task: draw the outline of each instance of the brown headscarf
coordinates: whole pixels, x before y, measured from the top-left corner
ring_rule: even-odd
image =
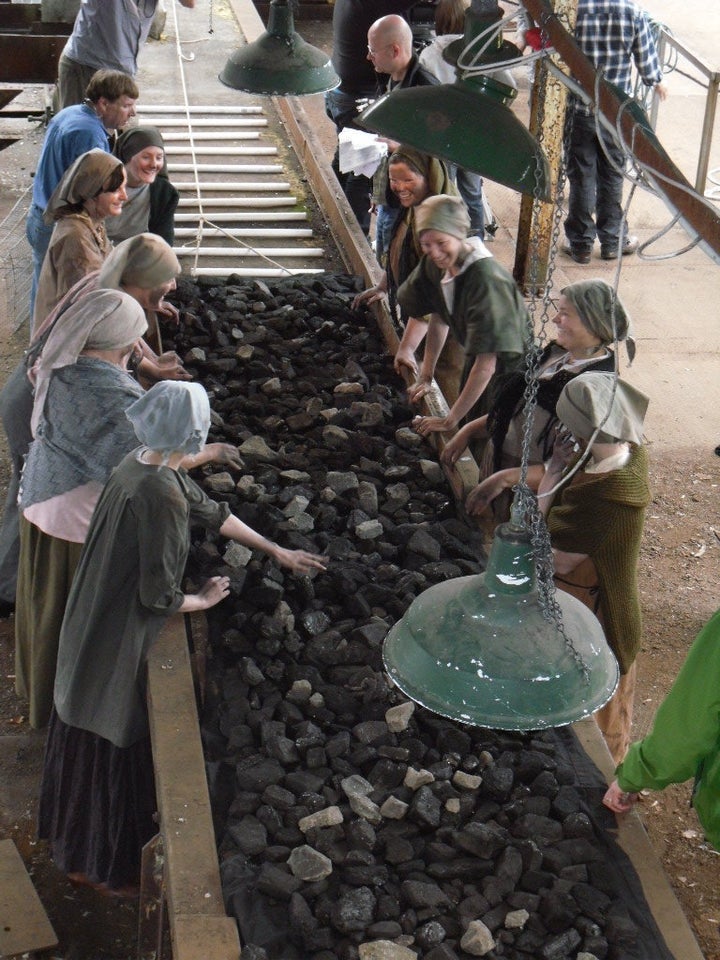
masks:
[[[390,156],[388,160],[388,167],[395,163],[402,162],[424,177],[428,185],[428,196],[439,194],[447,194],[457,196],[458,192],[455,184],[450,178],[446,164],[437,158],[428,155],[406,145],[400,145]],[[388,199],[395,197],[387,183]]]
[[[94,198],[104,191],[106,183],[114,171],[122,166],[121,161],[111,154],[98,148],[94,148],[78,157],[65,172],[50,198],[44,214],[44,219],[47,224],[51,224],[69,211],[75,212],[85,202]]]

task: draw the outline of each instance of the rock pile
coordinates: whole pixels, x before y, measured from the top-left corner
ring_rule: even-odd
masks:
[[[462,727],[416,708],[391,687],[382,669],[381,646],[387,630],[421,591],[442,579],[478,572],[482,553],[478,536],[456,516],[431,450],[408,427],[411,415],[376,330],[347,307],[354,286],[348,278],[303,279],[278,283],[184,283],[178,292],[183,318],[176,345],[187,365],[208,388],[213,400],[213,438],[238,443],[246,468],[242,477],[208,471],[203,483],[213,496],[229,501],[236,514],[284,545],[309,549],[329,556],[329,571],[314,578],[293,578],[236,545],[209,540],[195,542],[192,557],[196,571],[229,573],[233,596],[216,610],[211,625],[214,676],[204,729],[227,908],[239,921],[244,960],[464,960],[474,957],[538,960],[634,958],[640,934],[619,894],[616,876],[585,808],[572,766],[554,734],[511,735]]]

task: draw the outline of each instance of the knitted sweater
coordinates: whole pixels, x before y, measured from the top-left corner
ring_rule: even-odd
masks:
[[[587,554],[595,565],[600,589],[600,609],[608,643],[618,660],[621,672],[626,673],[634,661],[640,648],[642,626],[637,583],[637,563],[646,507],[650,500],[647,453],[643,447],[633,447],[630,459],[624,467],[605,473],[578,473],[560,496],[548,515],[548,527],[553,547],[564,551]]]

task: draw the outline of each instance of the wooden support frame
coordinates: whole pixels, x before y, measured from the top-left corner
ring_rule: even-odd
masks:
[[[174,960],[240,960],[239,937],[236,922],[226,916],[220,883],[219,869],[197,712],[196,700],[184,619],[181,615],[174,615],[167,622],[148,657],[148,703],[164,866],[162,891],[167,907]],[[146,884],[141,896],[141,915],[159,899],[157,891],[148,890]],[[142,955],[144,960],[162,960],[151,952]],[[157,911],[158,923],[162,924],[162,911]],[[161,945],[161,931],[153,942]],[[146,928],[145,943],[152,942]],[[149,854],[158,853],[156,844]]]

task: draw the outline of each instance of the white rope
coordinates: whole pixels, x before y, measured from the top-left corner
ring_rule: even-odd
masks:
[[[180,112],[184,111],[187,122],[192,171],[198,208],[198,226],[195,241],[195,252],[193,260],[192,273],[196,275],[199,268],[199,252],[203,236],[204,226],[207,225],[223,234],[232,242],[253,252],[259,257],[280,270],[285,274],[290,275],[291,271],[267,256],[260,250],[234,236],[220,225],[209,220],[205,216],[199,178],[199,166],[193,133],[192,112],[189,100],[183,62],[194,59],[194,55],[188,58],[183,55],[181,48],[181,43],[176,4],[172,3],[172,8],[175,32],[176,51],[182,87],[182,103],[179,108]]]

